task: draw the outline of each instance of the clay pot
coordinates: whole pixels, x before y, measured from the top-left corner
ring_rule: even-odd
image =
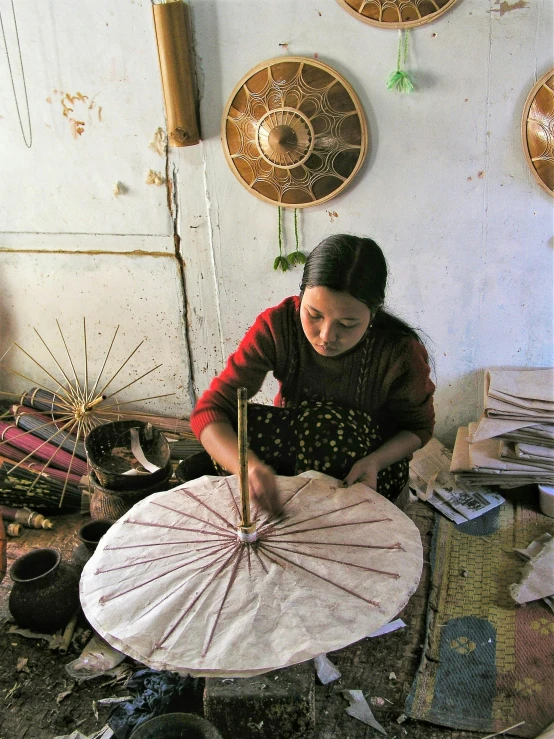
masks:
[[[78,569],[72,565],[62,561],[60,551],[53,549],[35,549],[16,559],[9,572],[10,576],[14,583],[9,598],[9,611],[19,626],[41,633],[51,633],[65,626],[79,606],[79,585],[80,575]]]
[[[130,739],[222,739],[221,735],[215,727],[207,720],[194,714],[186,713],[169,713],[151,719],[138,726],[133,732]]]
[[[74,550],[70,562],[81,570],[92,555],[102,537],[115,522],[109,519],[97,519],[86,523],[82,525],[77,533],[80,543]]]

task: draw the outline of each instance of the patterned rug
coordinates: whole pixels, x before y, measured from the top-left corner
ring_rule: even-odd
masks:
[[[554,719],[554,614],[542,600],[519,606],[509,594],[509,586],[519,581],[523,561],[512,549],[526,547],[545,532],[554,533],[554,520],[526,507],[508,502],[473,521],[458,526],[437,514],[431,555],[432,579],[428,609],[427,646],[406,703],[405,713],[412,718],[458,729],[492,732],[500,731],[521,721],[526,723],[508,733],[524,737],[534,737]]]

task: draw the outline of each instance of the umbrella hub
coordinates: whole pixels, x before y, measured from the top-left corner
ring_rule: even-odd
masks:
[[[237,536],[240,541],[244,543],[252,543],[257,540],[258,536],[255,523],[252,523],[246,526],[240,525],[242,526],[237,527]]]

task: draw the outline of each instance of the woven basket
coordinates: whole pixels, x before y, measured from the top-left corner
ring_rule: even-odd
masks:
[[[183,460],[178,464],[175,470],[175,476],[180,483],[184,483],[198,478],[204,475],[219,476],[219,473],[214,464],[212,459],[206,451],[194,454]]]
[[[90,481],[92,489],[90,503],[90,515],[92,520],[105,519],[117,520],[129,510],[138,502],[153,493],[169,489],[171,487],[172,467],[169,465],[164,479],[147,488],[134,491],[115,490],[106,488],[100,485],[94,472],[90,472]]]
[[[165,436],[151,424],[139,421],[130,420],[103,424],[93,429],[85,439],[85,448],[89,464],[101,485],[113,491],[118,490],[126,491],[139,490],[150,487],[166,478],[168,466],[170,466],[170,448]],[[153,473],[130,475],[123,474],[130,469],[135,458],[131,450],[131,430],[134,428],[138,429],[140,446],[147,460],[161,468]]]

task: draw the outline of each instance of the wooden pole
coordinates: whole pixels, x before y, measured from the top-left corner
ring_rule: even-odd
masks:
[[[254,533],[256,528],[251,520],[250,511],[249,488],[248,477],[248,459],[247,454],[248,450],[247,431],[247,393],[246,388],[237,388],[238,423],[238,443],[239,465],[239,478],[241,501],[241,513],[242,517],[240,527],[240,532],[246,535],[250,535]]]

